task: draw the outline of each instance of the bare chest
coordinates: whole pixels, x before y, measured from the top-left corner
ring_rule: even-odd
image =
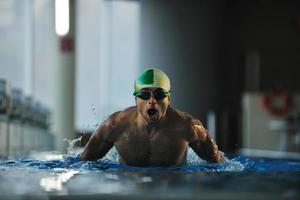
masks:
[[[186,152],[188,143],[185,137],[184,129],[179,129],[175,127],[170,128],[158,129],[128,129],[123,132],[115,143],[115,146],[119,153],[122,160],[126,163],[131,165],[146,166],[171,166],[178,165],[185,161]]]

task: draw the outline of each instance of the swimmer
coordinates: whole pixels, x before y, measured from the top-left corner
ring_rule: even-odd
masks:
[[[221,162],[224,158],[218,147],[200,121],[189,114],[173,108],[170,106],[171,100],[170,93],[171,85],[168,76],[160,70],[155,68],[151,68],[141,73],[137,78],[134,85],[134,93],[136,106],[130,107],[114,113],[104,121],[90,138],[81,156],[81,160],[97,160],[103,157],[114,145],[119,155],[120,162],[133,166],[157,166],[161,167],[180,166],[186,162],[187,150],[189,145],[199,157],[213,163]]]

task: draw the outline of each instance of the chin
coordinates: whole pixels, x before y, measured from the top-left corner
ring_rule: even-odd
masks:
[[[158,114],[157,116],[151,116],[153,117],[148,116],[149,122],[152,123],[158,122],[161,118]]]
[[[155,123],[159,121],[159,119],[151,119],[150,117],[149,122],[150,123]]]

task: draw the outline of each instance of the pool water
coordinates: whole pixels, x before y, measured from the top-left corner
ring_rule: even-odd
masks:
[[[189,152],[187,164],[181,167],[164,168],[154,167],[134,167],[121,164],[117,162],[118,157],[115,151],[111,151],[106,157],[98,161],[80,161],[79,156],[70,154],[64,155],[59,155],[54,159],[43,159],[25,158],[13,160],[0,160],[0,199],[85,199],[89,198],[94,199],[256,199],[300,199],[300,161],[283,160],[251,159],[240,155],[232,159],[226,159],[225,163],[215,164],[209,164],[199,158],[194,154]]]

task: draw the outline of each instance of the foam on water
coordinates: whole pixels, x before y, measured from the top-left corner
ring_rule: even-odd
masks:
[[[252,160],[243,156],[238,156],[232,159],[226,158],[224,162],[215,164],[211,164],[204,161],[197,157],[193,152],[189,152],[188,161],[184,166],[176,167],[163,168],[157,167],[137,167],[129,166],[122,164],[118,162],[118,157],[117,153],[115,149],[112,149],[103,159],[96,161],[81,161],[79,155],[64,155],[62,159],[48,160],[23,159],[13,160],[0,160],[0,170],[7,170],[13,168],[24,168],[47,169],[66,169],[89,170],[142,170],[151,171],[155,170],[164,171],[190,171],[194,172],[201,171],[232,172],[251,171],[263,172],[282,171],[300,171],[300,162],[293,161],[275,160]]]
[[[34,159],[0,160],[0,170],[6,170],[18,167],[20,168],[29,167],[37,169],[73,169],[96,170],[94,169],[103,170],[145,170],[184,171],[205,171],[228,172],[255,171],[261,172],[280,171],[300,171],[300,162],[281,160],[267,160],[261,159],[252,160],[241,155],[229,160],[225,155],[225,162],[214,164],[208,163],[204,160],[200,159],[190,147],[187,153],[187,161],[185,165],[178,167],[160,168],[162,167],[137,167],[129,166],[125,164],[119,163],[119,155],[114,147],[101,159],[97,161],[80,161],[79,153],[83,149],[76,148],[74,144],[82,139],[80,138],[73,140],[66,140],[69,145],[67,149],[68,153],[65,155],[55,155],[53,159],[48,160]]]

